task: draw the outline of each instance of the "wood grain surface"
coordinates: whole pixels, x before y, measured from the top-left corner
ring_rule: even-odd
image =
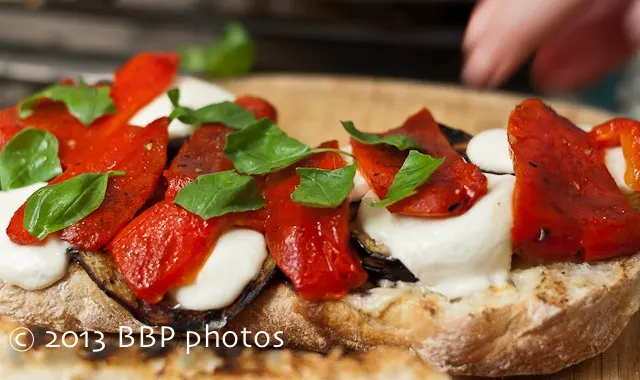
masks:
[[[249,77],[220,83],[237,94],[252,94],[267,98],[278,108],[280,120],[279,125],[293,136],[310,144],[315,144],[328,139],[338,139],[343,142],[348,138],[338,120],[352,120],[362,129],[383,131],[399,125],[406,117],[424,107],[428,107],[439,122],[473,133],[490,128],[504,128],[507,124],[508,115],[517,103],[527,97],[522,95],[480,91],[442,85],[363,78],[359,79],[342,77],[270,75]],[[620,379],[640,379],[640,317],[637,313],[615,344],[602,354],[547,378],[556,380],[565,379],[611,380]],[[549,101],[557,111],[577,124],[595,124],[614,116],[606,112],[563,102]]]

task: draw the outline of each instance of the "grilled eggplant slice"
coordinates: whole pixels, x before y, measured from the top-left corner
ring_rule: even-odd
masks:
[[[105,252],[71,249],[73,259],[80,264],[90,277],[107,295],[118,302],[142,323],[152,326],[169,326],[180,332],[204,330],[207,325],[211,329],[217,329],[222,328],[256,297],[268,284],[276,271],[275,261],[269,256],[265,261],[257,278],[248,284],[241,295],[230,305],[219,310],[198,311],[179,309],[166,298],[158,304],[150,304],[136,297],[124,280],[113,258]]]
[[[352,230],[352,243],[355,247],[362,261],[363,267],[368,273],[371,280],[380,280],[384,279],[392,281],[414,282],[418,281],[416,277],[398,260],[390,256],[383,247],[379,247],[372,238],[362,232]]]
[[[468,157],[466,155],[466,149],[469,142],[473,136],[464,131],[452,128],[443,124],[438,123],[441,131],[455,150],[459,154],[468,161]]]
[[[352,237],[352,243],[361,257],[364,269],[367,271],[371,279],[376,280],[386,279],[391,281],[418,282],[417,278],[398,260],[390,256],[385,247],[378,246],[374,240],[364,232],[359,231],[356,225],[351,231]],[[455,150],[467,160],[466,149],[472,136],[464,131],[452,128],[442,124],[438,123],[441,131]],[[352,221],[357,216],[357,203],[353,212]]]

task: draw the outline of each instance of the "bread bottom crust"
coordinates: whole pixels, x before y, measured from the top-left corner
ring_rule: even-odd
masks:
[[[449,299],[411,285],[393,288],[378,288],[353,294],[340,301],[312,303],[303,301],[286,284],[276,284],[268,288],[225,328],[240,332],[243,328],[253,332],[262,331],[272,334],[279,331],[288,347],[327,353],[338,345],[357,351],[367,351],[377,346],[394,346],[414,351],[425,361],[452,374],[499,376],[552,373],[600,353],[613,343],[640,305],[640,254],[634,256],[590,264],[582,263],[561,263],[513,271],[513,284],[503,289],[490,289],[483,293],[459,299]],[[26,291],[14,286],[0,284],[0,314],[21,322],[60,331],[76,331],[93,330],[116,333],[123,325],[139,331],[142,324],[116,302],[101,291],[77,264],[72,264],[66,277],[49,288],[38,291]]]

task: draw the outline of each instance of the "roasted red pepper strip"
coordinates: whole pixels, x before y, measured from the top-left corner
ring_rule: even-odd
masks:
[[[21,125],[48,131],[56,136],[59,142],[61,165],[66,168],[79,160],[97,145],[101,149],[100,142],[108,138],[113,133],[124,134],[123,130],[128,128],[128,122],[140,109],[167,90],[174,79],[179,65],[179,57],[174,53],[141,53],[130,60],[117,70],[111,92],[111,96],[116,106],[117,112],[99,119],[90,126],[85,126],[69,113],[65,105],[61,103],[44,100],[34,107],[34,113],[25,120],[19,121]],[[4,115],[14,117],[15,108],[4,110],[0,117],[0,148],[5,134]],[[66,80],[61,83],[67,85],[73,85],[73,81]]]
[[[65,105],[59,102],[43,101],[35,107],[34,113],[23,121],[22,119],[22,125],[32,127],[50,132],[58,138],[59,146],[59,155],[62,167],[66,168],[81,160],[88,146],[93,144],[92,136],[95,132],[94,126],[85,126],[78,120],[74,116],[69,113]]]
[[[601,147],[608,147],[621,146],[626,163],[625,179],[625,183],[635,191],[640,191],[640,122],[631,119],[623,118],[615,118],[596,127],[590,132],[589,136],[596,146]]]
[[[233,169],[231,162],[224,156],[223,151],[226,141],[226,135],[233,132],[233,129],[210,126],[204,130],[197,130],[191,140],[185,143],[164,175],[169,185],[166,194],[166,199],[173,199],[184,186],[194,180],[207,169],[209,173]],[[244,96],[236,99],[235,103],[254,113],[256,119],[268,118],[275,122],[277,121],[277,112],[271,104],[262,98],[250,96]]]
[[[257,97],[251,96],[242,96],[237,98],[234,102],[239,105],[248,110],[254,113],[255,118],[259,120],[263,118],[267,118],[273,121],[274,123],[277,122],[277,111],[274,106],[267,101],[263,99]]]
[[[196,179],[200,175],[233,169],[232,164],[224,156],[223,151],[226,141],[226,136],[235,130],[219,125],[205,125],[195,131],[189,141],[185,143],[165,174],[168,184],[165,201],[155,205],[141,214],[120,233],[107,248],[115,259],[125,279],[135,294],[147,302],[154,303],[160,301],[167,291],[190,281],[194,278],[211,253],[219,237],[233,226],[242,226],[263,232],[265,216],[264,210],[243,213],[229,214],[219,217],[205,220],[173,203],[173,199],[182,188]],[[250,106],[267,103],[258,98],[245,99],[241,105],[255,112],[265,107]],[[256,116],[274,116],[276,113],[262,114]]]
[[[609,173],[597,148],[590,141],[587,133],[576,127],[568,120],[560,116],[539,100],[527,100],[516,107],[509,118],[508,133],[513,156],[516,179],[513,202],[514,222],[512,233],[514,252],[532,258],[570,258],[580,253],[587,260],[602,259],[637,252],[640,248],[640,215],[634,212]]]
[[[4,147],[22,128],[19,122],[19,120],[16,107],[12,107],[0,110],[0,152]]]
[[[421,151],[436,158],[444,157],[445,161],[418,190],[418,193],[387,207],[391,212],[408,215],[430,217],[452,216],[464,213],[483,195],[487,193],[487,180],[478,167],[465,161],[451,146],[428,110],[423,109],[408,119],[401,127],[388,131],[384,135],[397,134],[409,137],[421,145]],[[388,145],[366,145],[352,138],[351,141],[353,152],[360,169],[370,185],[381,199],[385,197],[397,173],[402,166],[408,154]]]
[[[176,75],[179,67],[179,57],[176,53],[168,52],[161,52],[155,53],[145,52],[135,56],[117,70],[111,92],[111,96],[116,106],[117,112],[113,115],[102,120],[102,134],[108,135],[119,129],[121,125],[126,125],[131,118],[142,108],[164,92],[168,90]]]
[[[112,254],[125,280],[138,297],[150,303],[160,302],[167,291],[192,279],[204,263],[219,237],[229,226],[226,218],[216,218],[206,221],[199,217],[174,204],[172,200],[166,200],[153,206],[141,214],[122,230],[106,249]]]
[[[335,209],[306,207],[293,201],[290,195],[301,182],[293,167],[267,176],[265,195],[267,216],[266,231],[267,243],[271,254],[278,266],[291,281],[300,295],[308,300],[336,299],[342,297],[351,289],[360,286],[367,278],[359,260],[349,244],[350,233],[349,226],[349,205],[347,200]],[[297,164],[298,167],[310,167],[326,169],[337,169],[345,166],[345,162],[339,154],[332,152],[315,154]],[[338,148],[338,143],[334,141],[322,144],[321,148]]]
[[[155,121],[145,128],[129,127],[126,132],[115,136],[110,140],[101,142],[100,154],[89,155],[75,165],[71,165],[65,172],[49,183],[58,183],[82,173],[101,173],[111,171],[126,171],[126,176],[110,178],[104,201],[98,209],[74,225],[62,230],[61,238],[76,246],[87,249],[99,249],[111,240],[120,229],[134,217],[136,212],[141,208],[153,191],[165,165],[168,140],[168,118],[163,118]],[[16,212],[6,232],[15,243],[27,245],[40,243],[37,239],[31,236],[23,227],[25,205]]]
[[[167,180],[168,186],[165,196],[166,199],[172,200],[182,188],[193,181],[200,175],[233,169],[231,162],[224,156],[223,151],[226,141],[226,136],[234,131],[233,129],[218,125],[210,125],[196,130],[190,140],[183,145],[178,154],[172,162],[168,170],[165,171],[164,176]]]

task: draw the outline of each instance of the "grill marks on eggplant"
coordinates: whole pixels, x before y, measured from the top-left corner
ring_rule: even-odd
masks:
[[[276,270],[276,265],[271,257],[267,257],[257,278],[251,281],[246,287],[243,292],[231,305],[219,310],[198,311],[179,309],[165,297],[160,303],[150,304],[136,297],[124,280],[113,258],[108,254],[103,252],[72,249],[70,252],[75,261],[79,263],[95,283],[110,297],[118,302],[142,323],[152,326],[169,326],[180,332],[203,330],[208,324],[212,330],[222,328],[256,297],[270,282]]]
[[[390,256],[386,248],[378,245],[375,240],[365,233],[358,230],[357,226],[353,226],[351,240],[362,261],[364,267],[372,281],[383,280],[409,282],[418,282],[417,278],[397,259]],[[467,161],[466,150],[468,144],[472,137],[471,135],[461,130],[455,129],[442,124],[438,123],[441,131],[455,150]],[[352,211],[352,221],[357,217],[357,205],[352,205],[352,209],[355,208],[355,212]]]

